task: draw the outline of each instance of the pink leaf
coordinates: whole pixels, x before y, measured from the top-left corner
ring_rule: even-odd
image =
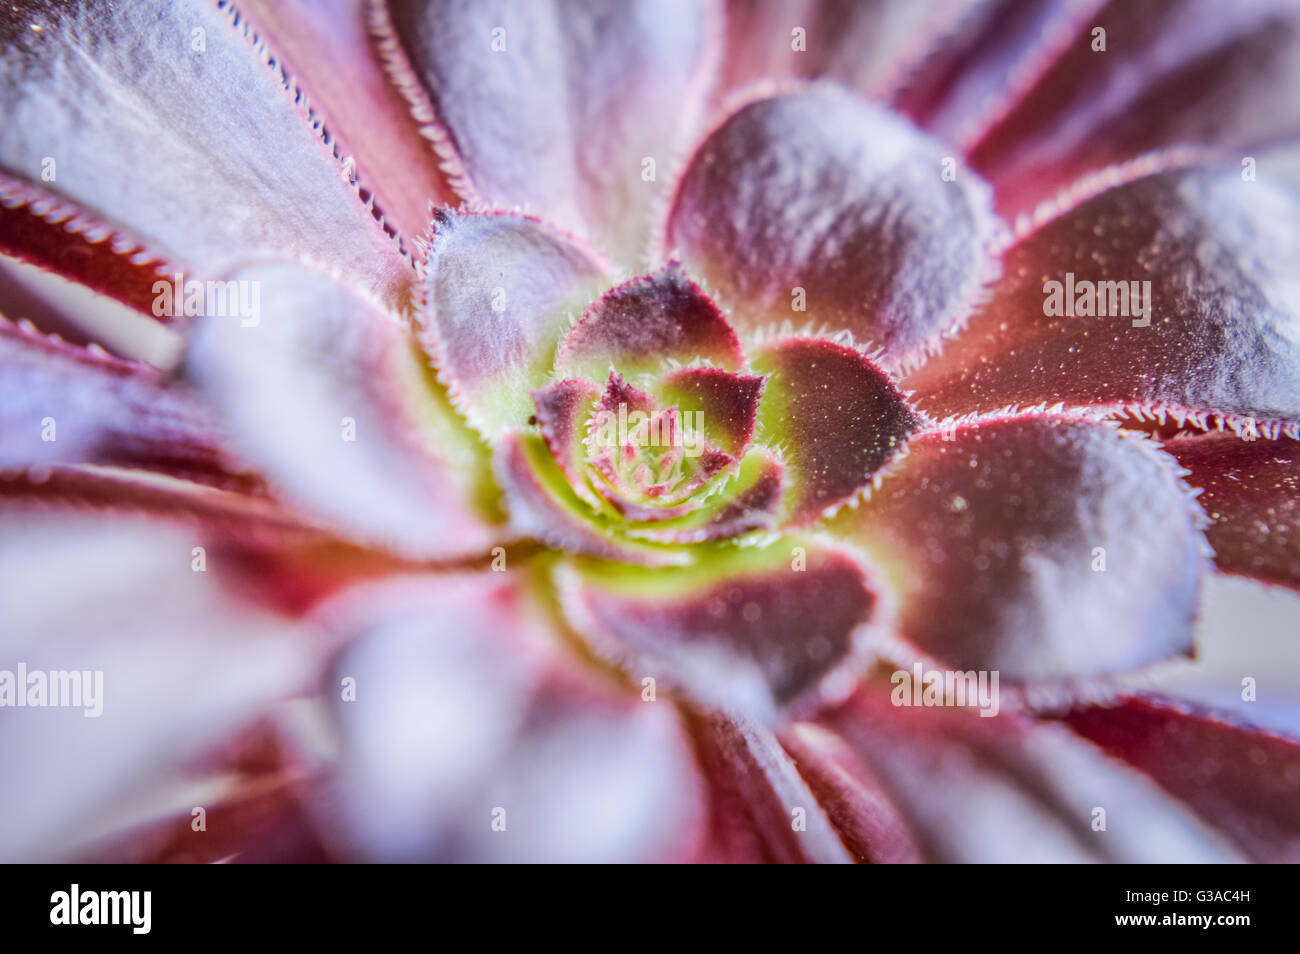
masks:
[[[663,861],[689,855],[701,838],[703,786],[682,721],[669,705],[646,705],[574,657],[523,580],[502,573],[477,575],[407,577],[345,593],[317,614],[332,631],[356,637],[333,666],[328,682],[341,757],[331,783],[339,805],[334,835],[347,857],[376,861]],[[338,688],[348,676],[355,681],[355,702],[342,699]]]
[[[723,61],[722,90],[733,91],[758,81],[828,78],[850,87],[863,96],[880,99],[892,93],[926,54],[937,37],[976,4],[970,0],[729,0],[727,7],[727,32]]]
[[[12,469],[57,463],[89,463],[127,465],[214,481],[234,480],[233,473],[241,469],[229,452],[221,424],[208,406],[186,384],[174,382],[152,366],[112,357],[99,348],[80,348],[0,317],[0,375],[4,396],[0,404],[0,467]]]
[[[695,742],[701,769],[707,779],[708,807],[706,837],[694,861],[710,863],[843,863],[850,860],[818,801],[770,730],[743,719],[712,713],[695,718]]]
[[[697,414],[701,428],[714,444],[730,456],[739,457],[747,447],[753,432],[765,379],[757,376],[732,374],[716,368],[690,368],[668,373],[662,380],[659,391],[663,400],[677,406],[684,415]]]
[[[227,569],[210,553],[206,572],[194,572],[192,548],[206,539],[192,530],[159,526],[147,520],[64,513],[16,514],[9,510],[0,544],[0,650],[8,670],[23,662],[30,672],[82,672],[92,680],[78,707],[10,708],[0,722],[0,757],[7,767],[5,799],[11,809],[0,818],[0,856],[9,860],[60,857],[77,848],[94,829],[110,823],[102,806],[138,804],[141,781],[173,776],[190,761],[263,714],[271,705],[304,691],[323,660],[320,645],[297,626],[247,602],[232,585]]]
[[[237,0],[236,6],[269,51],[305,97],[331,137],[339,158],[353,161],[344,171],[351,171],[389,224],[396,227],[406,243],[419,238],[427,229],[429,205],[455,201],[436,156],[410,113],[410,105],[388,77],[381,52],[372,36],[368,0]]]
[[[986,0],[938,42],[907,87],[894,98],[894,107],[914,118],[920,126],[965,150],[980,138],[992,124],[1004,117],[1090,25],[1105,0]]]

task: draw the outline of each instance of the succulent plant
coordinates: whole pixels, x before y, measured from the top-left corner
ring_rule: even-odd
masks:
[[[0,12],[0,179],[2,470],[0,749],[7,770],[0,856],[123,860],[951,861],[1300,859],[1300,744],[1240,706],[1210,708],[1147,679],[1159,666],[1189,666],[1204,581],[1229,573],[1281,590],[1300,584],[1300,152],[1300,5],[1288,2],[961,0],[838,2],[263,0],[16,1]],[[1258,677],[1232,671],[1223,688],[1250,703]]]

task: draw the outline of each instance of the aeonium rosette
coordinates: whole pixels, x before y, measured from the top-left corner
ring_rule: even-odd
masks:
[[[861,490],[863,480],[894,452],[917,419],[880,371],[853,349],[821,339],[780,338],[755,349],[749,358],[723,315],[677,264],[612,289],[592,305],[559,342],[550,382],[528,392],[534,408],[527,420],[540,434],[517,428],[505,438],[509,448],[502,462],[506,484],[543,507],[565,507],[579,537],[598,530],[627,540],[680,545],[722,539],[807,521]],[[689,551],[611,544],[596,550],[653,563],[690,560]],[[517,382],[499,383],[501,403],[517,402]],[[568,487],[557,493],[553,481],[557,471]],[[572,507],[574,497],[588,509]]]
[[[778,327],[743,344],[722,310],[675,259],[653,271],[603,288],[613,273],[608,263],[577,240],[527,216],[437,211],[427,249],[418,337],[454,403],[493,447],[493,467],[514,530],[588,559],[558,571],[570,616],[581,616],[589,633],[611,630],[590,614],[616,613],[615,641],[595,640],[616,655],[632,653],[670,665],[666,683],[688,680],[706,656],[729,668],[730,680],[710,679],[693,687],[712,702],[736,701],[741,692],[758,711],[770,712],[806,693],[817,697],[828,675],[840,672],[840,690],[852,685],[845,675],[860,658],[862,627],[879,610],[864,556],[826,539],[785,538],[862,495],[874,473],[904,449],[907,434],[921,422],[891,381],[858,347]],[[512,266],[536,270],[523,287],[491,284],[503,274],[477,264],[512,247],[523,254]],[[641,630],[643,614],[678,614],[678,646],[669,627]],[[600,604],[601,592],[617,592],[623,610]]]

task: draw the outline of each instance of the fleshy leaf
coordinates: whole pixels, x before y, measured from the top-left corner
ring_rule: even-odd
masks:
[[[1104,192],[1023,238],[1009,254],[992,298],[955,342],[904,381],[920,407],[940,416],[1019,405],[1062,402],[1119,409],[1167,409],[1179,417],[1212,414],[1294,422],[1300,418],[1300,286],[1293,277],[1300,262],[1300,200],[1265,181],[1245,182],[1235,170],[1190,169],[1149,176]]]
[[[883,789],[907,822],[926,860],[946,863],[1053,862],[1219,862],[1239,860],[1224,841],[1150,782],[1112,762],[1055,726],[1034,725],[1006,710],[985,718],[968,708],[918,707],[892,701],[902,687],[891,688],[884,678],[869,679],[844,706],[813,724],[797,724],[786,733],[787,744],[821,799],[867,798]],[[1095,806],[1106,807],[1106,830],[1092,828]],[[836,780],[829,789],[819,780],[828,776]]]
[[[5,176],[0,176],[0,253],[71,280],[149,314],[157,297],[154,288],[160,267],[152,253],[139,249],[136,242],[125,243],[125,239],[49,193]],[[154,316],[166,321],[167,316]]]
[[[841,841],[791,760],[768,729],[747,720],[710,713],[694,718],[694,734],[699,762],[706,779],[709,802],[706,839],[694,861],[710,863],[844,863],[850,860]],[[805,824],[801,829],[792,824],[792,817],[802,817]]]
[[[1295,863],[1300,860],[1300,743],[1247,726],[1218,720],[1213,713],[1189,710],[1159,698],[1127,697],[1112,705],[1077,707],[1064,717],[1066,724],[1113,756],[1129,763],[1196,810],[1203,819],[1231,837],[1253,860],[1266,863]]]
[[[0,474],[0,503],[8,513],[58,511],[88,517],[144,517],[156,523],[180,526],[207,550],[206,559],[232,572],[244,597],[295,616],[334,591],[355,581],[408,570],[410,564],[393,555],[344,541],[335,534],[267,498],[260,486],[225,490],[140,470],[98,466],[56,466],[42,470]]]
[[[410,114],[409,104],[387,75],[381,53],[370,36],[369,0],[236,0],[240,15],[251,20],[253,31],[295,85],[301,103],[308,96],[311,112],[323,125],[337,155],[346,162],[345,168],[373,198],[386,223],[396,226],[406,242],[420,237],[427,230],[429,205],[453,202],[455,198],[439,166],[439,160]]]
[[[695,414],[699,430],[706,434],[714,445],[731,456],[741,456],[752,435],[765,379],[757,376],[732,374],[717,368],[689,368],[666,374],[658,388],[662,400],[677,407],[688,423]]]
[[[522,427],[534,411],[530,391],[547,383],[557,344],[572,320],[608,282],[605,266],[590,253],[536,220],[504,213],[462,213],[435,211],[435,230],[428,253],[419,338],[471,424],[490,440],[504,427]]]
[[[873,622],[877,600],[862,562],[844,550],[801,538],[784,538],[765,547],[735,547],[708,551],[698,563],[687,567],[647,569],[594,561],[568,563],[556,572],[568,620],[596,651],[616,662],[638,681],[649,676],[666,685],[674,686],[702,704],[769,721],[788,709],[808,709],[851,688],[867,623]]]
[[[769,375],[759,410],[759,434],[770,444],[783,446],[788,486],[783,512],[790,523],[805,523],[842,504],[870,483],[873,474],[898,453],[907,435],[920,422],[886,376],[856,350],[824,340],[793,338],[770,343],[757,352],[752,363],[757,372]]]
[[[674,263],[653,274],[638,277],[609,291],[587,310],[579,323],[565,335],[556,358],[557,373],[602,382],[613,368],[626,377],[660,371],[670,359],[685,364],[700,358],[732,371],[742,366],[744,359],[737,336],[712,301]]]
[[[584,429],[596,403],[601,397],[601,390],[594,384],[581,378],[561,381],[533,393],[538,426],[552,456],[576,494],[596,507],[597,503],[586,482],[585,473],[587,454],[584,442],[586,434]]]
[[[697,844],[702,820],[702,785],[682,723],[671,706],[646,705],[573,657],[520,580],[502,574],[488,574],[413,578],[360,588],[318,611],[331,630],[353,639],[326,681],[342,754],[333,782],[339,797],[341,846],[349,857],[373,861],[656,861],[689,855]],[[346,675],[356,679],[356,701],[340,702],[337,686]]]
[[[993,418],[918,434],[870,500],[857,510],[844,510],[831,521],[830,531],[861,542],[887,573],[899,602],[899,635],[919,654],[960,670],[996,670],[1009,682],[1053,681],[1118,672],[1190,652],[1199,578],[1204,562],[1196,507],[1177,479],[1177,468],[1144,439],[1089,420],[1041,416]]]
[[[229,5],[191,0],[147,0],[115,6],[86,2],[59,4],[14,0],[0,18],[0,96],[6,104],[6,134],[0,144],[0,163],[7,172],[43,185],[111,226],[120,226],[170,260],[209,279],[256,255],[302,255],[343,272],[356,285],[396,305],[409,296],[410,271],[395,245],[341,173],[339,163],[296,105],[279,68],[263,62]]]
[[[184,805],[168,803],[163,814],[78,848],[69,860],[78,864],[326,864],[336,860],[324,849],[314,820],[305,807],[309,785],[295,779],[207,779],[180,792],[180,797],[189,796]],[[208,828],[195,831],[193,806],[202,801]]]
[[[695,123],[709,51],[708,16],[704,5],[686,0],[633,0],[615,5],[583,0],[508,0],[486,3],[425,3],[420,0],[389,0],[382,30],[394,39],[389,67],[413,99],[414,112],[447,160],[455,184],[464,196],[497,207],[524,207],[589,239],[626,266],[641,261],[650,229],[650,213],[659,192],[655,182],[675,157],[679,137],[689,135]]]
[[[987,187],[968,169],[944,177],[945,148],[903,119],[826,87],[751,102],[732,115],[701,144],[680,181],[667,224],[666,251],[681,258],[729,312],[737,329],[746,333],[789,318],[852,333],[857,341],[883,347],[891,363],[910,357],[962,322],[989,268],[987,244],[995,230]]]
[[[924,860],[924,853],[916,832],[911,829],[886,788],[840,736],[802,724],[783,734],[782,745],[798,765],[799,771],[851,854],[860,862],[885,864],[918,863]]]
[[[976,5],[974,10],[932,50],[910,84],[894,99],[894,107],[912,117],[928,131],[964,149],[978,140],[993,123],[1003,118],[1074,40],[1084,25],[1089,25],[1106,0],[987,0]]]
[[[456,435],[456,423],[431,420],[446,415],[420,364],[420,357],[403,328],[371,302],[322,275],[297,266],[264,266],[237,273],[235,278],[261,290],[258,320],[227,318],[199,319],[186,358],[187,372],[225,417],[240,448],[267,476],[274,490],[291,504],[328,522],[346,536],[417,558],[457,556],[486,549],[497,536],[477,498],[480,467],[472,437]]]
[[[25,662],[30,680],[19,691],[29,691],[36,673],[86,674],[91,680],[79,706],[6,707],[0,723],[0,757],[6,767],[5,811],[0,818],[0,857],[7,861],[42,860],[61,856],[86,837],[87,820],[104,816],[104,806],[133,804],[142,781],[169,775],[260,715],[275,702],[306,690],[310,673],[324,663],[318,644],[295,626],[244,601],[213,553],[204,572],[194,572],[192,548],[205,539],[189,530],[158,526],[147,520],[50,513],[18,515],[9,510],[0,537],[0,654],[7,668]]]
[[[1166,449],[1190,472],[1186,482],[1202,491],[1198,500],[1210,521],[1207,536],[1219,569],[1293,587],[1300,587],[1300,443],[1290,440],[1244,439],[1230,432],[1181,437],[1166,443]]]
[[[629,410],[649,413],[658,409],[658,404],[652,397],[639,389],[628,384],[624,377],[616,371],[610,371],[605,388],[601,395],[600,410],[617,413],[621,406]]]
[[[153,367],[112,357],[99,348],[80,348],[0,317],[0,380],[3,384],[3,399],[0,403],[0,468],[23,468],[35,465],[87,462],[128,465],[210,480],[223,480],[240,467],[230,456],[216,416],[188,386],[173,382]]]
[[[1173,146],[1218,146],[1236,153],[1300,131],[1300,102],[1293,92],[1300,84],[1300,13],[1290,0],[1253,0],[1225,5],[1214,0],[1157,0],[1135,3],[1113,0],[1095,17],[1084,21],[1067,48],[1035,86],[970,152],[971,163],[994,183],[999,209],[1009,216],[1032,211],[1035,204],[1090,172]]]
[[[160,520],[200,526],[205,536],[272,541],[278,547],[296,539],[324,541],[329,535],[286,512],[263,494],[248,491],[261,488],[220,489],[147,471],[109,466],[55,466],[20,472],[6,472],[0,475],[0,501],[13,510],[29,505],[35,510],[48,509],[145,515]]]
[[[897,88],[925,53],[938,32],[947,28],[975,3],[970,0],[744,0],[729,0],[727,7],[727,35],[724,50],[722,90],[734,90],[758,81],[829,78],[853,88],[864,97],[883,98]]]

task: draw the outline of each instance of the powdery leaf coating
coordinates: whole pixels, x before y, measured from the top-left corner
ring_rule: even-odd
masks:
[[[256,254],[300,254],[343,271],[354,283],[392,303],[407,295],[408,268],[395,246],[340,173],[339,163],[309,127],[277,72],[259,60],[230,9],[197,0],[147,0],[114,6],[82,0],[70,3],[24,0],[0,22],[0,96],[6,104],[6,134],[0,142],[0,163],[8,173],[40,180],[45,156],[57,159],[57,178],[46,187],[107,223],[130,226],[134,235],[173,260],[208,276],[224,273]],[[196,29],[203,30],[203,52],[192,49]]]
[[[534,410],[530,392],[546,383],[557,344],[572,320],[599,292],[608,279],[603,263],[559,233],[531,218],[503,213],[461,213],[435,209],[434,230],[425,268],[423,309],[418,336],[469,422],[490,440],[504,428],[523,426]]]
[[[1289,439],[1247,441],[1230,432],[1182,437],[1165,443],[1166,449],[1189,472],[1187,483],[1202,490],[1198,500],[1210,521],[1206,536],[1215,553],[1215,561],[1219,569],[1293,587],[1300,587],[1300,443]]]
[[[247,459],[256,463],[282,498],[352,537],[414,557],[461,555],[486,549],[494,537],[493,530],[472,504],[475,474],[462,458],[462,452],[424,418],[436,412],[412,347],[401,327],[376,306],[324,276],[293,266],[263,266],[235,274],[235,280],[259,283],[261,304],[258,324],[247,326],[238,318],[199,319],[187,353],[186,370],[232,428]]]
[[[769,722],[779,713],[815,704],[851,685],[865,625],[873,619],[877,602],[862,562],[845,550],[790,537],[763,548],[718,549],[695,565],[679,568],[642,569],[584,560],[565,565],[557,580],[567,618],[596,651],[612,659],[636,679],[650,674],[703,705],[741,713]]]
[[[1072,730],[1101,747],[1108,754],[1131,764],[1198,812],[1205,819],[1230,836],[1252,860],[1265,863],[1296,863],[1300,858],[1300,743],[1247,726],[1220,721],[1211,713],[1185,710],[1166,700],[1149,697],[1128,697],[1111,705],[1081,706],[1063,717]]]
[[[886,376],[858,351],[821,339],[790,338],[772,342],[755,352],[752,367],[769,376],[759,411],[759,429],[764,441],[782,446],[787,473],[784,515],[791,524],[806,523],[849,499],[869,484],[873,475],[899,451],[908,433],[920,423],[917,417]]]
[[[1124,671],[1191,651],[1193,621],[1204,558],[1193,502],[1177,480],[1175,467],[1141,439],[1088,420],[1027,416],[983,420],[944,432],[930,430],[913,437],[908,454],[891,469],[880,489],[860,509],[842,511],[829,524],[830,532],[860,541],[886,571],[899,600],[898,634],[920,654],[955,668],[997,670],[1005,682],[1059,680]]]
[[[585,312],[580,322],[565,335],[556,357],[557,372],[602,382],[613,368],[625,376],[640,372],[658,372],[669,359],[685,364],[700,358],[722,368],[737,370],[745,361],[738,339],[725,318],[703,292],[688,279],[679,265],[671,264],[653,274],[635,278],[608,291]]]
[[[0,317],[0,468],[20,468],[57,463],[94,463],[138,466],[191,477],[218,476],[237,466],[226,450],[221,424],[199,397],[182,385],[175,385],[153,367],[112,357],[103,351],[80,348]]]
[[[668,219],[665,250],[681,259],[729,312],[742,334],[788,318],[851,332],[858,341],[883,346],[890,361],[899,361],[922,349],[962,321],[987,271],[987,242],[994,230],[988,188],[969,170],[957,170],[954,181],[943,181],[945,148],[899,117],[826,87],[756,101],[739,109],[702,143],[683,175]],[[795,311],[797,288],[803,290],[807,313]]]
[[[1265,181],[1243,182],[1237,170],[1195,169],[1157,174],[1105,191],[1024,238],[1009,254],[992,298],[958,339],[904,381],[920,407],[938,416],[1052,402],[1119,408],[1165,406],[1179,413],[1214,413],[1293,422],[1300,418],[1300,285],[1295,276],[1300,260],[1300,200]],[[1063,311],[1067,274],[1073,275],[1075,315],[1046,315],[1053,282],[1060,283]],[[1133,304],[1132,283],[1149,281],[1149,316]],[[1106,303],[1107,317],[1083,316],[1089,290]]]
[[[783,736],[816,793],[831,803],[858,801],[884,815],[874,823],[878,836],[883,827],[888,851],[908,850],[906,837],[890,833],[892,812],[878,804],[885,797],[903,818],[925,860],[947,863],[1010,861],[1023,862],[1225,862],[1239,859],[1219,836],[1149,782],[1120,769],[1093,749],[1050,726],[1037,726],[1007,710],[986,718],[969,708],[900,706],[892,703],[890,686],[883,677],[868,679],[846,704],[813,723],[796,724]],[[1106,833],[1091,830],[1093,807],[1107,807]]]
[[[691,131],[706,67],[709,23],[704,5],[687,0],[637,0],[611,5],[593,0],[469,0],[431,4],[418,0],[388,0],[387,7],[392,28],[428,98],[453,169],[468,179],[461,191],[498,208],[525,207],[589,239],[626,266],[641,260],[660,177],[676,155],[677,138]],[[645,158],[655,159],[655,180],[643,179]]]
[[[1235,152],[1300,133],[1300,101],[1293,93],[1300,84],[1300,12],[1291,0],[1247,0],[1226,5],[1215,0],[1153,0],[1136,3],[1112,0],[1096,16],[1080,20],[1077,32],[1034,87],[971,151],[971,163],[995,184],[998,209],[1009,216],[1031,211],[1037,203],[1089,173],[1156,150],[1189,145],[1220,146]],[[1096,29],[1105,30],[1105,51],[1093,50]]]
[[[332,710],[342,753],[332,784],[339,799],[340,834],[349,855],[371,861],[662,861],[690,853],[699,839],[702,819],[702,788],[689,738],[673,707],[647,704],[597,678],[568,652],[521,580],[490,573],[473,576],[410,577],[346,593],[317,615],[351,641],[332,669],[334,687],[346,676],[356,679],[356,703],[345,702],[334,692]]]

